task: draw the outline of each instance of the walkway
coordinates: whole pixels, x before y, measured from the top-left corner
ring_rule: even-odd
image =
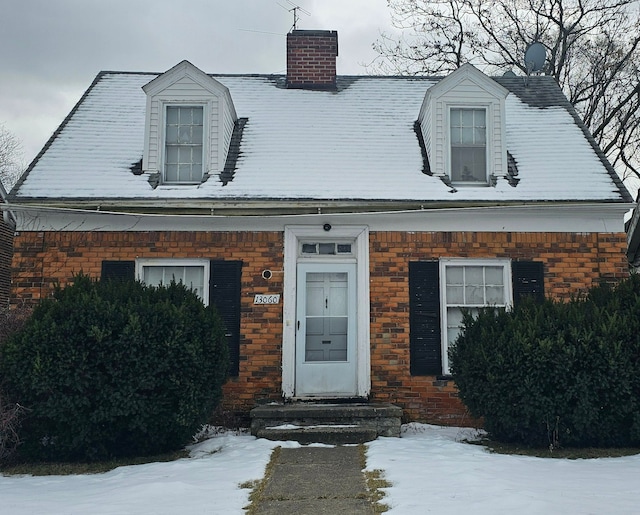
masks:
[[[327,514],[372,515],[374,512],[366,486],[362,470],[364,466],[360,448],[356,446],[339,446],[335,447],[303,447],[290,449],[284,448],[276,449],[273,454],[257,500],[251,513],[258,515],[308,515]]]

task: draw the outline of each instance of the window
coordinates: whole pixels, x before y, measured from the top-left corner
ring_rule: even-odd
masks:
[[[444,373],[448,373],[448,361],[447,350],[457,337],[462,327],[462,310],[466,309],[472,314],[477,313],[479,308],[487,306],[506,307],[511,303],[510,261],[504,260],[443,260],[441,264],[442,304],[442,337],[444,341],[443,364]]]
[[[451,172],[451,182],[456,183],[487,183],[486,126],[486,109],[456,108],[450,108],[450,115]]]
[[[301,245],[301,255],[352,255],[352,243],[343,242],[329,242],[319,243],[303,242]]]
[[[166,106],[166,113],[165,151],[164,170],[164,183],[184,183],[191,184],[201,182],[203,176],[204,106]]]
[[[519,261],[479,259],[452,259],[436,261],[409,261],[409,273],[410,375],[441,375],[450,373],[446,350],[459,334],[462,307],[474,310],[486,305],[505,306],[516,304],[523,298],[532,297],[538,301],[544,301],[544,264],[538,261]]]
[[[183,260],[141,259],[136,262],[136,270],[137,278],[146,284],[152,286],[168,285],[173,281],[182,283],[195,292],[206,306],[209,302],[209,262],[206,260]]]

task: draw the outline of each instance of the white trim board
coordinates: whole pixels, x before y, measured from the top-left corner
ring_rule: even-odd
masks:
[[[0,207],[5,210],[10,210],[15,217],[18,231],[249,231],[284,231],[287,225],[319,226],[328,223],[336,228],[342,225],[365,225],[372,231],[456,232],[460,231],[485,232],[566,232],[581,233],[594,232],[615,233],[624,232],[624,215],[636,205],[632,203],[578,203],[557,205],[537,204],[513,206],[467,207],[358,213],[252,216],[206,216],[138,214],[5,204]]]

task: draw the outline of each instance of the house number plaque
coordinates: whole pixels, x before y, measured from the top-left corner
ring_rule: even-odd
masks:
[[[256,294],[254,297],[254,304],[279,304],[280,300],[280,294]]]

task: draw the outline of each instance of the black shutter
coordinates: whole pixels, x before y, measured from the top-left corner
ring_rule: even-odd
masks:
[[[102,261],[101,278],[103,280],[135,280],[135,261],[116,261],[104,260]]]
[[[544,300],[544,264],[539,261],[512,261],[513,296],[515,305],[524,297],[529,296],[533,296],[536,301],[540,302]]]
[[[410,328],[410,375],[440,375],[442,371],[439,275],[439,265],[437,261],[409,262]]]
[[[217,310],[225,325],[225,333],[229,347],[230,367],[229,374],[234,377],[239,375],[240,320],[241,280],[242,261],[211,261],[209,292],[210,302]]]

